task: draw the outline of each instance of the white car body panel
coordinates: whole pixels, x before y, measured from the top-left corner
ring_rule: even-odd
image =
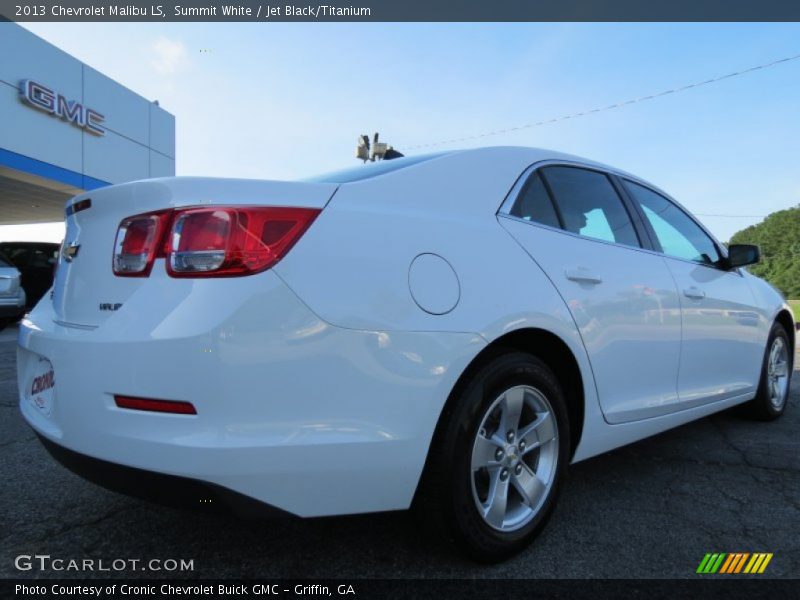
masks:
[[[678,380],[678,387],[681,400],[689,405],[755,393],[761,369],[761,361],[772,320],[757,309],[754,296],[741,270],[725,271],[672,258],[665,258],[680,291],[683,317],[683,331],[682,354]],[[698,297],[692,292],[700,290],[702,297]]]
[[[589,355],[601,405],[608,422],[618,423],[656,416],[681,409],[675,379],[681,352],[681,319],[680,306],[673,279],[661,256],[532,224],[504,217],[500,222],[526,249],[532,258],[541,264],[570,310]]]
[[[169,279],[158,267],[128,304],[130,311],[119,311],[94,331],[57,325],[50,305],[42,301],[21,326],[18,365],[22,414],[39,433],[74,451],[124,465],[213,482],[304,517],[406,508],[411,501],[438,415],[457,377],[486,343],[477,334],[358,331],[333,327],[316,317],[271,271],[257,275],[259,291],[254,294],[252,278],[198,281]],[[129,411],[114,406],[112,393],[190,401],[197,407],[197,417]],[[25,397],[41,355],[50,359],[57,381],[53,413],[47,418]],[[196,286],[214,287],[196,295]]]
[[[752,398],[768,329],[778,313],[789,308],[771,287],[745,272],[723,274],[708,287],[708,312],[697,311],[700,327],[690,332],[689,354],[703,354],[703,335],[722,336],[710,344],[714,384],[704,386],[698,370],[685,368],[682,347],[685,304],[678,281],[699,276],[655,252],[596,242],[496,214],[519,178],[532,164],[559,159],[618,171],[559,153],[525,148],[492,148],[447,154],[369,179],[348,183],[298,183],[172,178],[114,186],[75,198],[72,203],[91,197],[93,207],[68,218],[67,239],[82,246],[72,263],[60,262],[52,301],[46,296],[20,326],[18,365],[21,413],[39,434],[68,449],[105,461],[214,483],[304,517],[408,508],[412,501],[441,411],[460,376],[480,352],[509,332],[540,329],[560,339],[575,359],[583,390],[583,424],[573,461],[582,460]],[[218,279],[174,279],[159,258],[148,278],[119,278],[111,272],[111,252],[120,219],[146,211],[203,204],[299,206],[323,209],[308,231],[275,267],[256,275]],[[119,409],[113,394],[193,402],[198,415],[171,415]],[[52,364],[57,382],[49,415],[30,402],[31,382],[43,357]],[[564,270],[581,267],[601,272],[603,284],[591,290],[564,278]],[[744,314],[750,321],[745,335],[726,327]],[[98,303],[121,304],[117,311],[98,311]],[[744,356],[731,358],[728,343]]]

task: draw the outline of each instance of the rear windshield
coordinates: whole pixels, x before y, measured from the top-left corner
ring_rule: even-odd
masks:
[[[358,181],[367,179],[401,169],[445,155],[448,152],[442,152],[424,155],[400,158],[366,164],[356,167],[328,173],[306,179],[304,181],[319,183],[345,183]]]

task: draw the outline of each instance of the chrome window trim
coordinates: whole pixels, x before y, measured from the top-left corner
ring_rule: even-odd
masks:
[[[642,186],[662,196],[677,207],[711,239],[721,256],[726,259],[728,254],[724,246],[684,207],[667,193],[644,180],[629,173],[606,167],[589,162],[570,161],[561,159],[547,159],[532,164],[523,171],[510,190],[497,212],[497,216],[520,222],[579,239],[604,244],[612,245],[631,250],[645,252],[665,259],[674,260],[697,266],[740,275],[739,269],[728,270],[716,265],[707,264],[668,255],[663,252],[642,247],[636,247],[573,233],[560,228],[556,228],[536,222],[514,216],[510,212],[519,195],[523,185],[534,172],[541,168],[549,166],[566,166],[583,168],[619,178],[623,184],[625,180]]]

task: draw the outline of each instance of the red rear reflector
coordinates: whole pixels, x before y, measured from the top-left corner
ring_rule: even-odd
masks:
[[[115,241],[113,260],[113,271],[117,276],[140,277],[148,276],[152,268],[154,260],[162,246],[162,242],[172,210],[148,213],[129,217],[120,222]]]
[[[321,210],[305,208],[240,206],[236,207],[205,207],[182,210],[176,209],[172,224],[170,239],[167,245],[167,272],[174,277],[218,277],[247,275],[260,272],[270,268],[283,258],[316,218]]]
[[[180,401],[176,401],[158,400],[114,395],[115,402],[118,407],[127,409],[167,413],[197,415],[195,407],[190,402]]]

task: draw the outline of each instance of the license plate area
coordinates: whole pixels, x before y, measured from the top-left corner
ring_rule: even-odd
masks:
[[[30,404],[40,413],[44,416],[49,418],[52,413],[55,401],[56,387],[56,381],[53,367],[49,360],[43,357],[37,357],[33,359],[26,383],[25,394]]]

